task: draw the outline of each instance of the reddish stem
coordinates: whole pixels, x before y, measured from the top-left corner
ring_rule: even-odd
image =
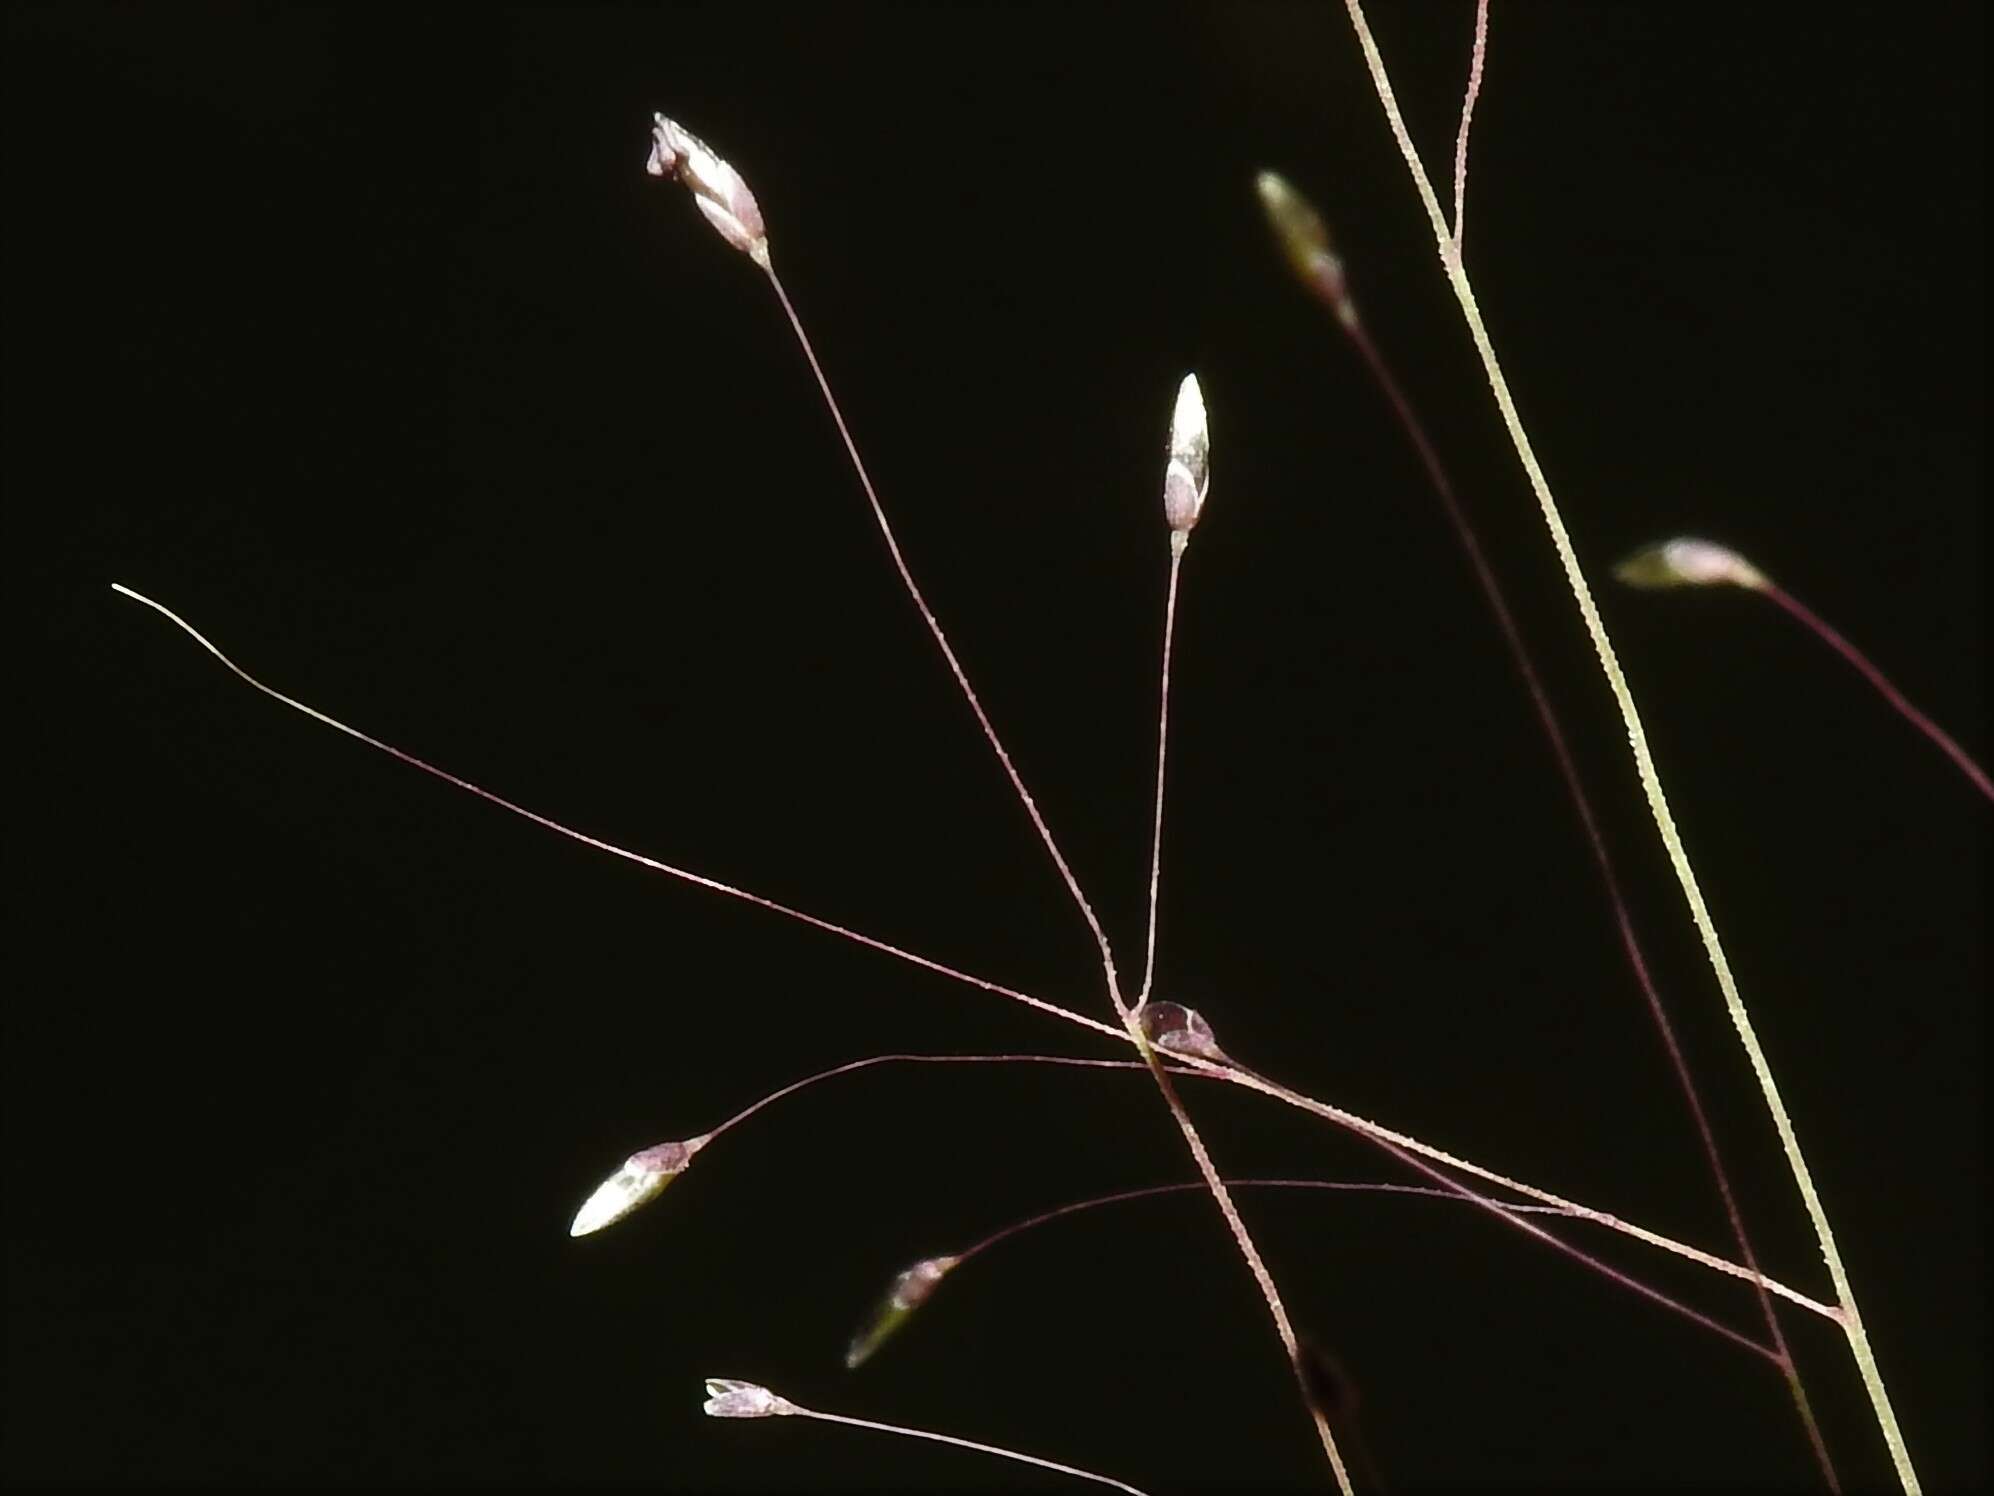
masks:
[[[1940,748],[1987,799],[1994,800],[1994,784],[1986,773],[1949,734],[1908,701],[1875,664],[1839,632],[1791,594],[1768,580],[1756,588],[1840,654],[1908,721]]]
[[[1202,1181],[1140,1187],[1067,1203],[1002,1227],[963,1251],[951,1254],[957,1267],[1008,1238],[1060,1218],[1091,1209],[1169,1194],[1202,1191],[1206,1188]],[[1437,1187],[1381,1182],[1365,1182],[1250,1178],[1226,1180],[1229,1188],[1278,1188],[1398,1194],[1459,1201],[1465,1198],[1459,1191]],[[1545,1214],[1574,1215],[1572,1211],[1546,1205],[1510,1204],[1505,1207],[1512,1211]]]
[[[1150,998],[1153,980],[1159,900],[1161,842],[1165,787],[1165,765],[1170,687],[1170,673],[1181,564],[1184,548],[1179,532],[1173,532],[1164,624],[1151,860],[1150,869],[1147,926],[1142,981],[1135,1007],[1139,1012]]]
[[[1601,828],[1578,771],[1561,724],[1500,585],[1438,455],[1388,364],[1359,319],[1337,319],[1359,352],[1411,442],[1467,558],[1527,690],[1597,864],[1623,948],[1675,1074],[1712,1173],[1744,1265],[1751,1271],[1776,1361],[1788,1383],[1815,1456],[1831,1490],[1839,1489],[1831,1460],[1798,1377],[1795,1362],[1776,1313],[1703,1102],[1651,974]]]
[[[807,363],[859,481],[899,579],[935,641],[952,676],[1098,946],[1109,994],[1118,1014],[1126,1012],[1110,942],[1098,918],[983,707],[940,622],[928,604],[906,560],[833,391],[804,326],[781,281],[772,268],[762,267]]]

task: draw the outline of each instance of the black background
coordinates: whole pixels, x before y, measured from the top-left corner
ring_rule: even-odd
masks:
[[[775,1085],[864,1053],[1113,1047],[857,947],[556,839],[276,706],[107,584],[156,595],[281,690],[570,824],[1106,1017],[1091,946],[892,578],[832,431],[761,277],[642,169],[652,108],[673,112],[743,169],[915,567],[1116,941],[1138,963],[1164,558],[1159,447],[1176,379],[1196,367],[1212,407],[1216,481],[1186,568],[1165,863],[1161,971],[1241,1058],[1383,1122],[1718,1250],[1729,1235],[1541,737],[1431,495],[1358,364],[1273,257],[1249,190],[1253,169],[1279,165],[1329,212],[1370,322],[1429,419],[1556,690],[1769,1267],[1826,1296],[1817,1250],[1633,781],[1619,730],[1340,9],[60,7],[10,10],[8,488],[33,610],[17,719],[22,866],[8,1020],[7,1472],[15,1479],[640,1482],[648,1489],[1005,1486],[1012,1467],[836,1429],[702,1420],[702,1375],[752,1377],[813,1405],[1005,1442],[1154,1486],[1319,1484],[1325,1475],[1258,1298],[1207,1202],[1151,1201],[1048,1227],[963,1270],[873,1366],[845,1375],[841,1345],[892,1270],[1039,1208],[1191,1169],[1139,1078],[1012,1068],[886,1067],[791,1099],[718,1143],[656,1208],[594,1240],[564,1235],[574,1205],[632,1147],[702,1130]],[[1980,1117],[1985,804],[1838,661],[1759,598],[1615,591],[1610,560],[1669,532],[1727,539],[1818,606],[1982,758],[1979,9],[1498,5],[1472,160],[1466,251],[1494,334],[1644,708],[1664,777],[1833,1219],[1912,1447],[1933,1490],[1986,1478]],[[1368,1445],[1394,1485],[1805,1486],[1813,1471],[1783,1388],[1765,1365],[1453,1204],[1259,1194],[1243,1205],[1296,1315],[1362,1387]],[[1250,1097],[1197,1090],[1192,1104],[1227,1172],[1403,1179],[1366,1145]],[[1445,181],[1473,8],[1382,5],[1375,21],[1414,131]],[[1838,1335],[1799,1311],[1786,1319],[1850,1485],[1887,1483],[1888,1464]],[[1585,1243],[1750,1331],[1756,1312],[1740,1287],[1593,1231]]]

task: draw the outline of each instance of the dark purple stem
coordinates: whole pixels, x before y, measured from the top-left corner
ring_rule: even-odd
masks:
[[[860,1070],[891,1063],[950,1064],[1038,1064],[1069,1067],[1144,1070],[1147,1066],[1141,1060],[1118,1060],[1032,1054],[942,1054],[892,1053],[866,1057],[819,1071],[782,1087],[742,1109],[701,1137],[701,1144],[709,1142],[773,1103],[817,1083]]]
[[[1610,853],[1557,716],[1501,588],[1444,467],[1395,376],[1360,321],[1338,317],[1338,322],[1357,348],[1407,434],[1460,542],[1527,690],[1597,864],[1624,949],[1678,1081],[1718,1189],[1745,1267],[1751,1271],[1778,1365],[1787,1381],[1813,1449],[1831,1490],[1840,1490],[1832,1465],[1767,1289],[1711,1124],[1645,958]]]
[[[1207,1186],[1201,1181],[1140,1187],[1068,1203],[1009,1224],[953,1256],[957,1267],[1008,1238],[1063,1217],[1091,1209],[1169,1194],[1205,1191]],[[1456,1201],[1464,1199],[1455,1189],[1394,1183],[1252,1178],[1226,1180],[1228,1188],[1276,1188],[1399,1194]],[[1567,1215],[1572,1213],[1554,1206],[1512,1204],[1506,1208],[1520,1212]]]
[[[1768,580],[1755,589],[1763,593],[1836,651],[1864,677],[1904,718],[1936,744],[1987,798],[1994,801],[1994,782],[1954,739],[1902,695],[1876,665],[1840,633],[1792,595]]]

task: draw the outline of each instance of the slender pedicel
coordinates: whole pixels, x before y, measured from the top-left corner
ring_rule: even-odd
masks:
[[[1303,1402],[1342,1496],[1355,1496],[1334,1432],[1321,1409],[1309,1398],[1300,1376],[1297,1337],[1279,1290],[1161,1059],[1147,1009],[1154,942],[1167,711],[1169,653],[1179,564],[1206,499],[1209,485],[1210,433],[1202,394],[1194,377],[1187,376],[1180,386],[1171,421],[1164,487],[1165,520],[1171,531],[1172,562],[1166,628],[1150,896],[1144,984],[1133,1009],[1114,994],[1116,1010],[1132,1043],[1146,1064],[1265,1303],[1296,1376]]]
[[[986,714],[940,624],[927,603],[905,561],[845,419],[797,311],[769,261],[764,243],[755,260],[764,270],[817,383],[908,596],[922,616],[972,712],[1098,945],[1109,999],[1152,1074],[1265,1301],[1291,1364],[1298,1354],[1295,1335],[1274,1281],[1228,1195],[1204,1144],[1164,1070],[1148,1047],[1121,987],[1111,945],[1100,922]],[[1317,1409],[1303,1399],[1343,1496],[1355,1496],[1331,1431]],[[654,151],[654,166],[662,172],[677,165],[677,142],[685,133],[661,118],[658,135],[665,157],[661,167]],[[698,181],[691,182],[705,209],[707,195]],[[1196,504],[1202,504],[1203,492],[1195,492]]]
[[[1134,1010],[1140,1014],[1153,988],[1160,879],[1160,858],[1172,655],[1182,558],[1201,513],[1209,487],[1209,429],[1203,397],[1195,375],[1186,375],[1180,386],[1173,414],[1167,447],[1163,497],[1164,516],[1170,533],[1170,556],[1164,620],[1152,838],[1143,975]]]
[[[1640,589],[1733,585],[1765,595],[1846,660],[1906,720],[1933,742],[1987,799],[1994,800],[1994,780],[1956,741],[1921,710],[1912,705],[1873,661],[1821,617],[1736,552],[1707,540],[1682,537],[1641,548],[1614,567],[1616,579]]]
[[[1039,1064],[1085,1068],[1144,1070],[1143,1062],[1031,1054],[983,1054],[949,1055],[895,1053],[867,1057],[822,1070],[784,1086],[745,1107],[710,1131],[688,1139],[658,1143],[633,1154],[588,1197],[573,1220],[569,1235],[578,1237],[596,1232],[621,1220],[658,1196],[687,1167],[698,1152],[721,1135],[773,1103],[820,1082],[879,1065],[893,1063],[966,1064]]]
[[[347,725],[279,691],[252,676],[171,609],[122,584],[113,583],[112,590],[146,606],[172,622],[246,684],[282,704],[394,758],[533,823],[602,852],[708,890],[735,898],[963,983],[1006,998],[1126,1043],[1125,1031],[1043,999],[955,969],[882,940],[762,896],[655,859],[581,832],[512,802],[480,786]]]
[[[1099,947],[1110,996],[1118,1010],[1124,1005],[1111,948],[1105,932],[982,705],[945,632],[911,572],[834,393],[801,320],[771,262],[759,208],[738,172],[682,127],[659,113],[655,118],[652,154],[647,168],[653,175],[676,178],[692,189],[696,204],[730,244],[746,253],[764,271],[810,369],[880,531],[902,585],[939,648],[953,678]]]
[[[849,1343],[845,1358],[847,1369],[855,1369],[868,1360],[928,1300],[947,1274],[1007,1239],[1062,1218],[1090,1210],[1165,1195],[1206,1192],[1206,1185],[1201,1181],[1134,1188],[1071,1202],[1005,1225],[962,1251],[920,1259],[896,1275],[873,1312]],[[1285,1189],[1396,1194],[1464,1202],[1462,1193],[1437,1187],[1394,1183],[1252,1178],[1226,1180],[1229,1189]],[[1573,1215],[1578,1213],[1552,1206],[1509,1204],[1508,1209],[1525,1212]]]
[[[799,1405],[755,1383],[729,1378],[706,1378],[704,1412],[713,1418],[752,1419],[774,1416],[794,1416],[896,1435],[932,1441],[1016,1461],[1100,1484],[1137,1496],[1146,1496],[1140,1489],[1110,1477],[1033,1455],[948,1434],[820,1411]]]

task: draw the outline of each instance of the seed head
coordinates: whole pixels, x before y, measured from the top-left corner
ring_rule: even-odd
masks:
[[[1359,319],[1354,303],[1349,295],[1342,261],[1334,250],[1327,228],[1317,210],[1284,178],[1273,171],[1262,171],[1256,179],[1256,190],[1284,257],[1305,287],[1328,304],[1344,326],[1355,328]]]
[[[1180,385],[1171,421],[1163,496],[1166,522],[1173,533],[1173,544],[1180,549],[1197,523],[1209,488],[1209,434],[1205,407],[1195,374],[1187,374]]]
[[[921,1260],[897,1275],[871,1317],[851,1341],[844,1361],[848,1369],[855,1369],[870,1357],[931,1295],[947,1272],[957,1265],[958,1257],[939,1256]]]
[[[1758,591],[1767,585],[1767,577],[1735,551],[1707,540],[1681,537],[1643,547],[1616,564],[1613,569],[1615,577],[1626,585],[1644,589],[1659,589],[1676,587],[1734,585]]]
[[[682,1172],[706,1140],[702,1138],[662,1143],[635,1153],[593,1191],[577,1213],[570,1227],[571,1238],[596,1232],[624,1218],[657,1197]]]
[[[796,1410],[786,1399],[757,1384],[737,1379],[721,1378],[706,1378],[704,1384],[707,1397],[703,1410],[708,1416],[722,1418],[757,1418],[790,1414]]]
[[[726,241],[743,252],[766,270],[769,266],[769,251],[764,224],[757,202],[739,173],[701,140],[662,114],[654,114],[654,132],[646,171],[653,176],[677,178],[693,192],[696,206]]]

